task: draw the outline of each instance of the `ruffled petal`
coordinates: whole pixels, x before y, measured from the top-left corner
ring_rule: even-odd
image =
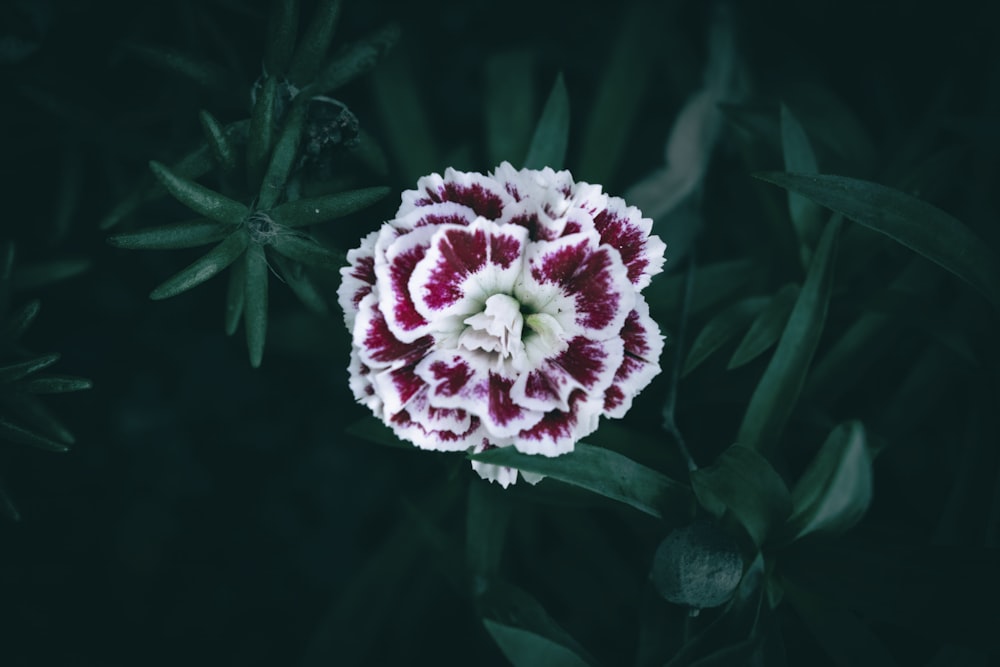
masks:
[[[624,416],[631,407],[633,398],[645,388],[660,371],[658,362],[664,346],[664,339],[655,322],[650,318],[648,305],[641,294],[636,303],[636,307],[630,312],[622,331],[621,336],[624,346],[624,356],[611,385],[605,390],[604,407],[605,413],[608,417],[619,418]]]

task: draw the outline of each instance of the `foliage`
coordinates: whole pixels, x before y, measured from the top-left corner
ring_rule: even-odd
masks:
[[[12,4],[0,36],[1,81],[14,102],[7,128],[26,127],[5,156],[15,224],[2,230],[24,257],[53,256],[71,240],[90,264],[0,258],[0,472],[29,520],[3,524],[0,610],[11,664],[155,664],[199,658],[225,664],[890,665],[991,664],[1000,654],[996,633],[1000,531],[998,373],[997,78],[985,68],[997,9],[966,2],[940,11],[852,2],[833,5],[649,2],[560,7],[518,2],[496,12],[458,1],[436,6],[314,2],[108,2],[93,33],[75,29],[82,10],[55,1]],[[333,304],[345,252],[381,224],[416,177],[450,167],[486,172],[505,159],[518,167],[562,167],[641,207],[667,244],[668,269],[645,290],[652,315],[667,335],[662,372],[623,420],[607,420],[571,453],[553,459],[496,448],[466,457],[547,476],[503,490],[473,476],[462,454],[415,452],[352,401],[345,370],[350,344]],[[61,451],[74,439],[37,396],[88,388],[89,380],[48,373],[59,357],[33,349],[63,349],[62,363],[93,378],[99,390],[58,405],[81,438],[64,460],[25,456],[15,442]],[[245,328],[251,368],[207,316],[223,300],[225,334]],[[273,275],[291,289],[270,290]]]

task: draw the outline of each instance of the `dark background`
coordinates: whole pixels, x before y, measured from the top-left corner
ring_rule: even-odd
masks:
[[[0,524],[0,665],[339,664],[361,654],[374,664],[504,664],[436,553],[398,534],[412,503],[431,513],[435,486],[471,475],[462,459],[378,446],[345,436],[343,426],[363,416],[346,389],[348,341],[337,313],[326,319],[306,313],[285,287],[273,280],[270,342],[261,370],[249,369],[241,333],[229,340],[222,333],[223,280],[165,302],[149,302],[149,290],[198,255],[196,251],[132,253],[107,247],[97,222],[141,178],[147,159],[169,159],[198,140],[196,111],[206,107],[225,121],[245,117],[263,43],[264,3],[237,0],[120,2],[4,0],[0,7],[0,36],[20,38],[29,52],[7,51],[0,63],[0,236],[16,241],[20,263],[67,257],[91,259],[87,273],[15,298],[41,297],[43,311],[25,341],[32,351],[64,354],[55,371],[92,378],[94,389],[48,400],[78,438],[70,454],[56,455],[3,446],[0,472],[24,519]],[[942,138],[969,147],[962,162],[946,178],[939,203],[946,208],[969,189],[996,182],[998,85],[997,12],[992,2],[756,1],[738,3],[737,24],[748,67],[761,91],[777,89],[792,80],[822,81],[853,107],[881,151],[898,152],[907,133],[936,104],[950,123]],[[575,120],[582,119],[628,3],[476,2],[407,3],[347,2],[338,31],[340,39],[352,39],[392,18],[403,27],[402,44],[441,159],[460,154],[466,167],[487,170],[481,146],[482,71],[491,54],[521,46],[536,55],[539,100],[558,70],[566,75]],[[649,57],[655,61],[626,154],[604,189],[617,194],[659,165],[671,119],[701,79],[708,11],[702,2],[663,3],[664,26],[649,26]],[[130,54],[134,44],[169,46],[214,60],[226,75],[203,86],[161,71]],[[392,212],[411,175],[391,162],[389,199],[330,234],[345,249]],[[383,116],[365,78],[339,92],[366,129],[379,138]],[[905,534],[925,529],[904,501],[885,512]],[[548,539],[542,530],[521,540],[535,548],[512,559],[547,563]],[[628,638],[583,637],[610,665]],[[607,602],[610,583],[593,574],[604,556],[592,552],[579,568]],[[143,210],[151,222],[183,218],[182,209],[166,201]],[[461,514],[448,509],[435,518],[447,530],[461,531]],[[569,165],[573,164],[581,123],[571,125]],[[640,572],[648,553],[621,554]],[[706,253],[733,243],[709,236]],[[891,477],[877,492],[892,497],[897,489]],[[994,215],[993,201],[985,201],[976,215]],[[982,234],[996,242],[996,224]],[[957,403],[976,393],[964,387]]]

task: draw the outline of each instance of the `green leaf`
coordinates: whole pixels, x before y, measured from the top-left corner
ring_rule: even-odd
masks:
[[[34,299],[25,304],[11,315],[0,327],[0,339],[11,341],[17,340],[30,326],[37,316],[40,310],[40,300]]]
[[[780,110],[780,123],[785,172],[818,173],[818,168],[816,158],[808,137],[803,127],[788,107],[782,104]],[[812,251],[819,236],[822,220],[822,210],[814,201],[793,192],[788,192],[789,213],[800,242],[800,250],[804,266],[808,266]]]
[[[536,108],[534,77],[534,59],[531,49],[519,49],[493,55],[486,61],[483,113],[485,123],[487,153],[490,165],[498,165],[504,161],[515,163],[527,153],[534,127]]]
[[[9,520],[16,521],[20,521],[20,515],[13,503],[10,499],[1,482],[0,485],[0,510]]]
[[[328,314],[329,310],[326,300],[304,269],[302,264],[289,260],[277,253],[271,253],[270,258],[275,265],[281,278],[310,311],[320,314]]]
[[[833,429],[815,457],[795,485],[792,496],[794,510],[787,528],[790,540],[794,540],[812,532],[841,533],[855,525],[864,515],[872,501],[873,485],[872,454],[867,446],[864,426],[859,421],[848,421]]]
[[[251,190],[259,188],[275,140],[276,110],[276,101],[278,94],[278,82],[276,76],[267,76],[257,92],[252,111],[247,139],[246,153],[247,183]]]
[[[243,315],[245,299],[246,265],[246,258],[245,253],[234,261],[229,272],[226,298],[225,315],[225,332],[227,336],[232,336],[235,332]]]
[[[966,226],[946,212],[907,194],[872,182],[840,176],[784,173],[773,172],[755,175],[761,179],[801,194],[851,220],[882,233],[945,268],[975,288],[996,306],[1000,307],[1000,258]]]
[[[735,296],[756,289],[761,285],[766,273],[763,263],[750,260],[735,260],[704,265],[696,268],[690,310],[692,315],[706,312]],[[656,276],[645,292],[654,319],[661,320],[674,316],[681,302],[684,284],[684,272],[667,276]]]
[[[31,431],[0,417],[0,441],[7,441],[15,444],[30,446],[54,452],[65,452],[69,450],[67,445]]]
[[[37,396],[24,392],[6,393],[4,400],[5,410],[22,428],[64,445],[72,445],[75,441],[75,437],[53,414]]]
[[[283,76],[288,68],[294,51],[299,21],[299,0],[280,0],[271,3],[271,7],[267,24],[267,34],[264,61],[265,72],[273,76]]]
[[[107,241],[110,245],[120,248],[149,250],[190,248],[220,241],[233,232],[233,225],[221,225],[217,222],[202,218],[118,234],[108,237]]]
[[[92,262],[88,259],[70,259],[39,262],[16,267],[13,272],[13,286],[15,291],[32,290],[80,275],[91,267]]]
[[[312,240],[293,233],[280,233],[271,240],[272,247],[278,252],[289,258],[307,265],[330,270],[338,270],[346,264],[346,256],[340,252],[329,250]]]
[[[298,156],[298,150],[302,137],[302,129],[305,121],[307,105],[293,103],[287,115],[285,124],[277,140],[269,163],[264,175],[257,204],[257,209],[266,211],[273,207],[283,193],[292,170]]]
[[[262,361],[266,337],[268,302],[268,269],[263,247],[257,243],[249,244],[245,257],[246,271],[244,314],[244,323],[251,366],[258,369]]]
[[[156,177],[173,197],[200,215],[215,221],[234,225],[239,224],[249,215],[249,209],[244,205],[209,189],[191,180],[179,176],[162,164],[156,161],[150,161],[150,167]]]
[[[295,51],[289,70],[289,79],[301,87],[311,80],[319,69],[321,62],[329,49],[339,16],[341,8],[341,0],[319,0],[313,14],[307,24],[308,26]]]
[[[410,69],[412,61],[404,44],[376,70],[371,78],[372,90],[379,114],[383,140],[398,168],[400,178],[403,182],[414,183],[424,175],[441,168],[442,163],[426,109],[426,105],[416,84],[417,79]]]
[[[400,26],[394,22],[384,26],[344,49],[330,62],[325,65],[314,81],[306,86],[301,93],[311,97],[329,93],[345,85],[351,81],[373,69],[398,40],[400,35]]]
[[[500,582],[495,582],[477,601],[484,626],[507,658],[516,667],[586,667],[596,664],[584,648],[559,625],[536,599],[527,593],[511,585]]]
[[[614,452],[579,442],[572,452],[553,458],[520,453],[513,447],[500,447],[468,456],[469,459],[540,474],[624,503],[658,518],[688,504],[691,491],[685,486],[656,471]]]
[[[474,582],[474,595],[483,591],[475,589],[486,586],[486,581],[495,577],[499,569],[511,511],[510,501],[503,490],[492,484],[487,484],[479,479],[470,479],[466,516],[466,559],[468,571],[474,576],[480,578]]]
[[[307,199],[302,199],[284,203],[273,209],[270,214],[276,222],[287,227],[297,227],[323,223],[333,219],[345,216],[370,206],[383,198],[389,193],[390,189],[384,186],[376,186]]]
[[[175,50],[138,44],[129,44],[127,48],[148,64],[165,72],[172,73],[188,79],[205,89],[210,91],[227,90],[230,78],[221,67],[211,62]]]
[[[150,299],[157,300],[164,299],[175,296],[196,286],[213,277],[234,262],[247,248],[249,237],[243,228],[231,234],[224,240],[203,256],[173,276],[153,290],[150,295]]]
[[[237,160],[236,149],[225,129],[213,115],[206,110],[202,110],[199,114],[199,120],[206,138],[214,156],[222,168],[224,172],[230,172],[235,169]]]
[[[19,387],[32,394],[49,394],[73,392],[92,388],[92,381],[88,379],[74,376],[62,375],[47,376],[30,378],[20,383]]]
[[[748,331],[733,354],[727,368],[733,369],[748,363],[766,351],[779,340],[799,294],[800,289],[797,284],[790,283],[783,286],[772,298],[768,304],[753,322]]]
[[[827,223],[812,259],[807,276],[771,361],[754,391],[740,427],[737,440],[750,447],[754,447],[766,453],[773,450],[796,403],[824,327],[833,278],[838,235],[841,227],[839,217]]]
[[[557,171],[563,168],[568,143],[570,115],[569,100],[563,76],[560,71],[557,77],[534,132],[523,166],[530,169],[541,169],[548,166]]]
[[[0,365],[0,383],[14,382],[23,378],[30,374],[54,364],[61,356],[57,353],[51,353],[17,362]]]
[[[685,361],[682,371],[682,377],[687,375],[747,327],[768,301],[764,297],[752,297],[738,301],[723,309],[705,324],[692,344]]]
[[[734,444],[725,450],[712,465],[691,472],[692,489],[703,507],[719,519],[728,511],[742,524],[751,538],[759,548],[773,531],[782,527],[792,510],[791,496],[783,480],[764,457],[754,450],[741,444]]]
[[[590,182],[605,183],[615,171],[625,150],[629,134],[635,127],[634,123],[645,90],[651,63],[655,61],[650,56],[648,47],[650,34],[660,22],[650,15],[653,3],[647,4],[639,3],[629,12],[618,29],[610,59],[601,77],[595,100],[586,121],[581,148],[579,173]]]

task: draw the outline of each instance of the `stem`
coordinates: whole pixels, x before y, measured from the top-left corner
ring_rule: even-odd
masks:
[[[684,280],[680,314],[673,348],[673,357],[670,374],[670,383],[663,411],[663,428],[673,436],[680,452],[687,465],[689,471],[696,471],[698,467],[692,456],[676,423],[675,412],[678,386],[680,377],[685,331],[687,326],[693,290],[695,265],[695,252],[693,248],[688,258]]]

